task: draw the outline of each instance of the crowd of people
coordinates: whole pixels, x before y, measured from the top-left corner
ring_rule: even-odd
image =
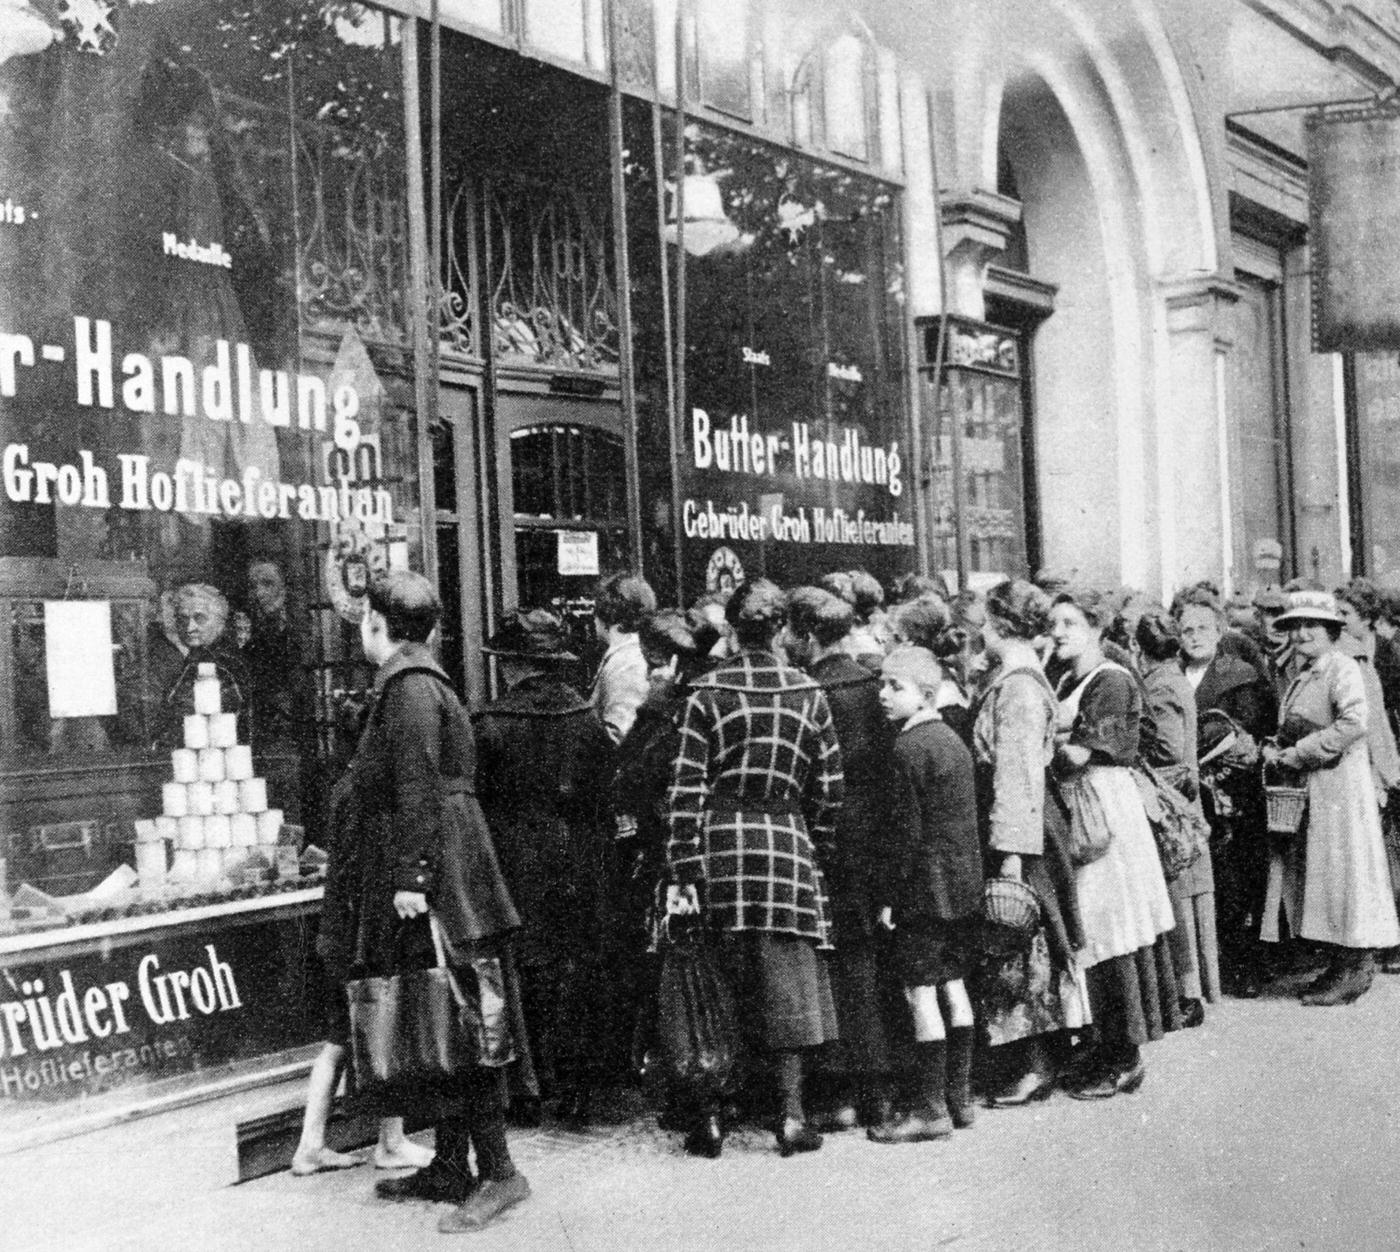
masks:
[[[516,611],[490,641],[502,692],[467,722],[426,645],[440,610],[433,588],[417,575],[387,574],[372,585],[362,638],[380,673],[332,848],[321,949],[334,978],[402,963],[406,934],[431,910],[455,963],[486,955],[500,964],[518,1048],[511,1070],[488,1070],[438,1122],[436,1157],[417,1172],[378,1184],[384,1196],[454,1201],[442,1229],[479,1229],[529,1193],[506,1149],[505,1118],[537,1123],[547,1103],[566,1121],[587,1122],[598,1090],[646,1073],[654,1056],[658,968],[677,929],[702,940],[731,994],[745,1063],[725,1087],[653,1089],[661,1117],[694,1155],[716,1157],[736,1119],[762,1119],[784,1156],[821,1148],[824,1134],[862,1127],[876,1144],[932,1142],[974,1125],[976,1103],[1011,1109],[1063,1092],[1094,1101],[1134,1092],[1146,1081],[1143,1046],[1171,1031],[1199,1026],[1222,991],[1242,998],[1312,965],[1304,1005],[1343,1006],[1368,991],[1377,968],[1400,973],[1397,843],[1387,804],[1400,770],[1393,724],[1400,698],[1400,600],[1359,578],[1331,593],[1302,581],[1227,603],[1209,582],[1184,588],[1168,607],[1049,574],[952,596],[939,579],[909,574],[887,589],[862,570],[786,590],[758,578],[685,609],[660,607],[642,577],[617,574],[600,584],[595,609],[601,660],[586,691],[565,622],[542,606]],[[1210,837],[1183,868],[1160,852],[1153,811],[1163,790],[1209,824]],[[1034,904],[1019,944],[988,943],[988,900],[1017,893]],[[299,1155],[304,1172],[344,1164],[318,1137],[317,1106]],[[333,1012],[328,1057],[345,1048],[346,1023]],[[380,1151],[402,1160],[395,1123]]]

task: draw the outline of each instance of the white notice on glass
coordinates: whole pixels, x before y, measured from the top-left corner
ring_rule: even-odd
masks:
[[[44,604],[46,664],[50,718],[60,718],[117,715],[117,706],[111,614],[111,604],[105,601],[49,601]]]
[[[558,531],[558,572],[562,575],[595,576],[599,575],[598,535],[596,531]]]

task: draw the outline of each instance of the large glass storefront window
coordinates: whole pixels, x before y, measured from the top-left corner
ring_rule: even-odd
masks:
[[[50,931],[70,945],[106,926],[133,933],[162,915],[213,917],[316,884],[327,794],[348,750],[345,696],[366,683],[355,624],[374,568],[417,561],[417,461],[409,351],[401,20],[360,4],[229,0],[65,5],[48,41],[17,49],[0,31],[0,178],[7,200],[0,231],[0,614],[0,802],[6,839],[0,854],[0,943],[23,948]],[[283,1043],[289,1015],[268,1009],[238,1040],[183,1037],[188,1069]]]
[[[686,596],[758,573],[788,584],[811,581],[830,570],[863,567],[885,580],[914,565],[914,492],[902,371],[903,294],[896,192],[888,185],[711,125],[687,125],[682,228],[676,217],[675,177],[655,178],[651,112],[629,104],[625,140],[628,155],[633,308],[661,309],[663,282],[678,304],[678,264],[684,264],[685,316],[676,329],[685,343],[684,399],[676,433],[678,476],[675,501],[657,487],[669,483],[668,387],[664,322],[650,317],[634,326],[639,442],[646,488],[643,523],[649,573],[667,569],[679,540]],[[661,151],[674,153],[673,121],[667,117]],[[658,193],[665,217],[658,248]]]
[[[1354,536],[1358,567],[1379,583],[1390,586],[1400,585],[1400,365],[1393,354],[1365,353],[1352,357],[1351,374],[1355,411],[1355,447],[1350,450],[1360,497],[1352,511],[1360,523]]]

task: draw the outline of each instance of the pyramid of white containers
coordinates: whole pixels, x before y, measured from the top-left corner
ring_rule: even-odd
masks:
[[[172,750],[172,780],[162,785],[162,815],[155,821],[160,842],[174,846],[167,877],[175,883],[213,886],[251,858],[250,849],[276,846],[283,823],[283,811],[269,808],[266,779],[254,776],[251,746],[237,742],[237,714],[222,711],[221,686],[213,663],[199,663],[193,694],[195,712],[184,717],[184,747]]]

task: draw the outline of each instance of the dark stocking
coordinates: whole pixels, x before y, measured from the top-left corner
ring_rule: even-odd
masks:
[[[503,1089],[499,1072],[490,1072],[474,1078],[469,1086],[467,1100],[471,1142],[475,1149],[478,1173],[483,1181],[508,1179],[516,1173],[506,1138]]]
[[[777,1053],[778,1075],[782,1102],[781,1115],[784,1121],[803,1123],[805,1119],[801,1088],[802,1084],[802,1054],[796,1050],[783,1050]]]
[[[944,1041],[916,1043],[916,1098],[914,1102],[919,1111],[930,1116],[947,1116],[946,1090],[947,1086],[947,1045]]]

